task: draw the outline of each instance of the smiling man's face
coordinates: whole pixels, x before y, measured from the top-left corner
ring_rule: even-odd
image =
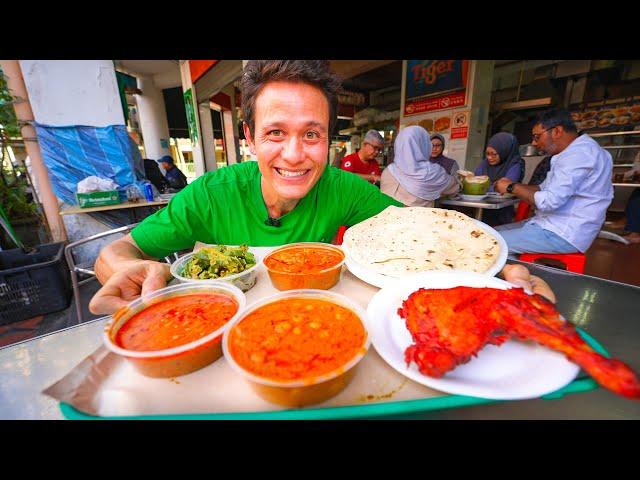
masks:
[[[244,128],[251,152],[256,155],[262,177],[263,196],[267,199],[286,203],[303,198],[319,179],[327,165],[329,138],[329,104],[321,90],[308,84],[277,81],[267,84],[258,95],[255,104],[255,131],[252,137],[246,124]]]

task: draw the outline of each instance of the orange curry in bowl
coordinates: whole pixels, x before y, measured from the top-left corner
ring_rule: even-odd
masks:
[[[265,265],[271,270],[286,273],[318,273],[335,266],[343,260],[344,254],[337,249],[322,247],[295,246],[277,251],[265,258]]]
[[[366,332],[358,316],[351,309],[323,299],[299,298],[294,297],[276,301],[258,308],[249,314],[230,330],[228,344],[229,352],[239,366],[255,375],[271,380],[287,382],[317,377],[334,371],[345,365],[359,353],[363,352],[366,336]]]
[[[154,351],[167,349],[190,343],[204,337],[220,328],[230,320],[238,310],[239,306],[235,299],[223,293],[197,293],[186,295],[176,296],[151,305],[133,316],[117,331],[114,340],[117,345],[125,349],[135,351]]]
[[[345,256],[340,248],[330,245],[319,243],[299,244],[292,244],[276,249],[264,258],[263,262],[267,268],[269,276],[274,286],[280,290],[303,289],[328,289],[332,287],[339,281]]]

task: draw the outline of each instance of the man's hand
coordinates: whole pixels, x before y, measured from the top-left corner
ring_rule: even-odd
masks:
[[[125,306],[140,296],[145,295],[166,286],[167,281],[171,279],[170,267],[168,264],[150,260],[131,260],[129,266],[112,274],[101,288],[94,296],[90,302],[89,309],[93,314],[111,314],[121,307]]]
[[[506,193],[508,185],[512,183],[514,183],[511,179],[504,177],[495,182],[494,185],[494,190],[499,193],[502,194]]]
[[[530,275],[529,271],[525,266],[516,264],[513,265],[507,264],[501,272],[505,280],[512,284],[529,290],[546,298],[554,304],[556,301],[556,297],[549,285],[539,277]]]

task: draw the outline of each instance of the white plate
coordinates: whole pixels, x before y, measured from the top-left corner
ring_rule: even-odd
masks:
[[[375,294],[367,307],[367,328],[373,345],[382,358],[398,372],[419,383],[443,392],[489,399],[508,400],[537,398],[565,386],[577,376],[580,367],[566,359],[563,354],[531,342],[510,340],[499,346],[487,345],[469,362],[454,369],[441,378],[434,378],[421,374],[413,361],[408,368],[404,360],[404,352],[413,342],[404,320],[397,313],[403,302],[410,294],[420,288],[449,288],[457,286],[486,287],[505,289],[513,286],[507,282],[481,274],[457,271],[453,272],[425,272],[413,275],[397,282],[391,288],[384,288]]]
[[[487,194],[481,195],[477,195],[459,194],[460,198],[465,201],[479,201],[484,199],[488,196]]]
[[[375,272],[360,263],[353,260],[348,249],[343,243],[342,247],[346,257],[345,264],[350,271],[357,277],[370,284],[380,288],[384,288],[391,285],[400,279]],[[474,222],[486,232],[494,236],[498,241],[500,248],[500,252],[495,262],[484,274],[490,276],[494,276],[500,272],[504,266],[506,262],[508,254],[508,247],[502,236],[494,229],[488,225],[475,219],[470,219]]]

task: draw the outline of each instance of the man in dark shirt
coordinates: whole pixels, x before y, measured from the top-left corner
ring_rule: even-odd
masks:
[[[165,178],[169,185],[169,188],[173,189],[174,191],[178,191],[187,186],[187,180],[185,175],[175,166],[173,158],[169,155],[165,155],[157,161],[162,166],[165,171]]]
[[[153,159],[143,159],[144,165],[145,175],[148,180],[157,188],[160,193],[164,193],[169,186],[167,181],[162,174],[158,165]]]

